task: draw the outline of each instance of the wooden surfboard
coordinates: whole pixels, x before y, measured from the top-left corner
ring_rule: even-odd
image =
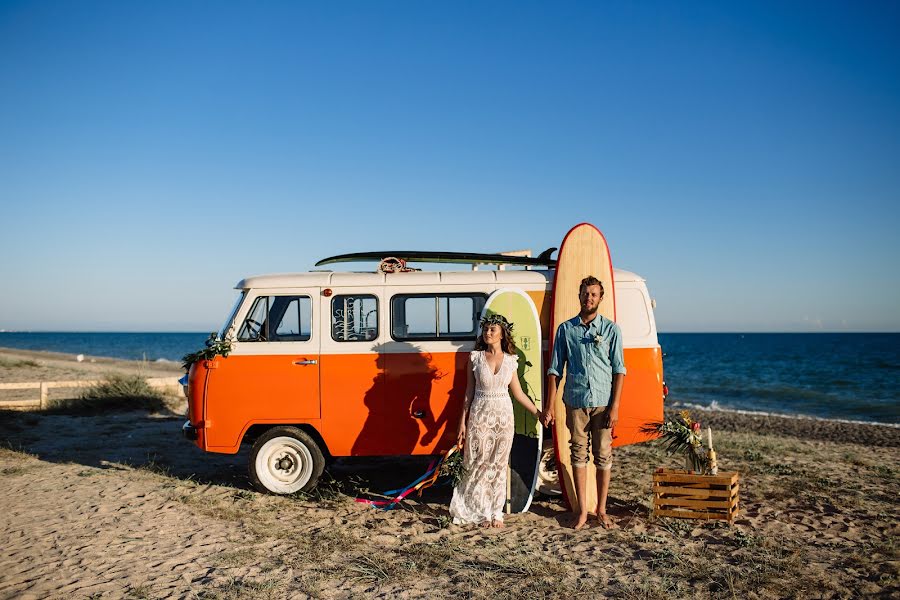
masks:
[[[564,239],[558,254],[552,294],[552,305],[550,339],[550,357],[552,353],[558,325],[578,315],[580,311],[579,288],[581,280],[592,274],[603,283],[604,293],[598,313],[614,321],[616,317],[613,269],[607,243],[601,232],[591,224],[581,223],[570,230]],[[563,494],[572,510],[577,511],[579,507],[574,490],[569,443],[570,437],[566,422],[565,406],[563,402],[565,379],[564,374],[559,383],[557,397],[548,401],[554,401],[555,421],[553,428],[558,474]],[[595,513],[597,504],[596,471],[591,458],[586,470],[586,501],[590,513]]]
[[[534,303],[526,293],[513,289],[499,289],[491,294],[482,312],[482,317],[494,314],[501,314],[514,324],[513,337],[517,350],[519,366],[517,375],[523,391],[541,409],[543,367],[542,358],[540,319]],[[515,427],[509,465],[506,510],[508,514],[528,511],[537,482],[537,473],[542,450],[542,425],[516,401],[512,399]]]

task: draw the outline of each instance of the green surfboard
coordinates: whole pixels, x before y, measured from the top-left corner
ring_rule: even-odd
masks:
[[[513,336],[518,356],[518,376],[523,392],[541,409],[543,368],[542,359],[540,319],[534,303],[526,293],[515,289],[498,289],[490,295],[481,315],[501,314],[514,324]],[[507,512],[516,513],[528,511],[537,482],[537,471],[541,455],[543,429],[540,423],[517,402],[512,400],[515,423],[515,432],[511,451],[507,493]]]

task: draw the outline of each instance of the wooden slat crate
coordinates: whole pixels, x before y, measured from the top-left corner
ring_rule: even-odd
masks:
[[[693,519],[714,519],[732,522],[738,511],[739,476],[738,472],[719,473],[715,475],[702,475],[682,470],[658,469],[653,475],[653,485],[654,501],[653,512],[654,516],[662,516]]]

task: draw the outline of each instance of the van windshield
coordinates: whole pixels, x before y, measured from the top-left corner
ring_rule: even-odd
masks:
[[[234,303],[224,324],[218,334],[219,339],[225,339],[232,328],[232,324],[237,311],[245,297],[247,291],[241,291]]]

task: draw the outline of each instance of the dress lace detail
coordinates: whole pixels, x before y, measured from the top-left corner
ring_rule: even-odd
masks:
[[[514,432],[513,409],[508,387],[518,368],[517,357],[505,354],[497,374],[493,372],[482,351],[472,351],[470,358],[470,368],[474,369],[475,391],[468,415],[464,453],[464,475],[454,491],[450,506],[450,511],[454,523],[460,524],[502,520],[506,498],[508,461]]]

